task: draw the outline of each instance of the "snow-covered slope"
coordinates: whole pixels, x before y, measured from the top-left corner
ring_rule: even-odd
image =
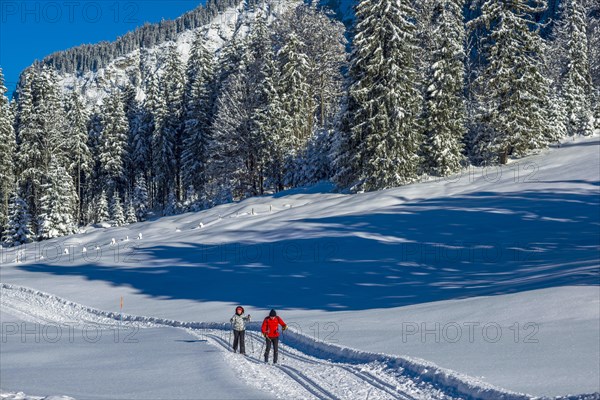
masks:
[[[1,269],[2,321],[76,322],[79,331],[87,321],[112,330],[119,321],[119,300],[124,296],[124,325],[135,323],[145,329],[184,328],[191,339],[166,330],[164,343],[150,330],[142,334],[148,345],[125,347],[132,355],[151,362],[148,349],[171,349],[173,340],[183,340],[198,358],[192,361],[173,353],[190,367],[181,379],[198,374],[207,377],[198,363],[215,363],[219,371],[229,368],[249,387],[263,396],[341,398],[455,398],[459,397],[518,398],[522,395],[549,396],[600,392],[600,260],[600,140],[596,137],[570,142],[498,169],[474,169],[440,182],[430,181],[381,192],[352,195],[333,193],[329,184],[223,205],[207,211],[163,218],[122,228],[90,229],[85,233],[5,252]],[[228,342],[227,322],[238,302],[258,321],[273,306],[292,328],[284,343],[289,353],[281,368],[256,364],[260,351],[256,340],[252,359],[243,362],[220,347]],[[1,390],[39,395],[54,394],[100,397],[98,384],[82,380],[79,386],[55,380],[35,382],[25,379],[23,353],[30,361],[36,354],[30,342],[11,339],[2,345]],[[49,346],[30,372],[40,373],[55,364],[93,368],[95,376],[110,375],[112,352],[86,359],[69,344],[59,340],[60,352]],[[131,361],[120,360],[123,373],[141,374],[127,387],[131,394],[143,390],[145,369]],[[226,387],[230,376],[224,372],[209,379]],[[197,387],[200,399],[210,384]],[[234,386],[230,397],[239,397]],[[20,252],[20,263],[12,262]],[[114,237],[119,245],[109,246]],[[144,239],[134,240],[141,231]]]
[[[271,0],[249,8],[244,1],[240,1],[237,7],[228,8],[203,27],[187,30],[179,34],[175,41],[166,41],[154,47],[137,50],[117,58],[106,66],[95,71],[89,71],[82,74],[76,73],[59,73],[59,83],[64,92],[76,90],[82,95],[88,107],[101,104],[102,100],[115,88],[124,89],[128,84],[138,89],[137,100],[143,100],[145,96],[144,90],[145,86],[144,79],[149,74],[155,74],[162,75],[168,46],[175,45],[179,53],[182,63],[186,63],[189,57],[190,49],[197,32],[201,33],[205,40],[205,46],[216,54],[223,46],[234,38],[243,38],[249,31],[250,27],[258,14],[265,16],[270,20],[276,19],[278,15],[288,9],[302,3],[298,0],[287,1]]]

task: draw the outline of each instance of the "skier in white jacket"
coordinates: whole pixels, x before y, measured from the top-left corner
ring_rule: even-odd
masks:
[[[233,347],[233,351],[237,353],[238,344],[239,342],[239,350],[240,354],[246,355],[245,350],[245,335],[246,323],[250,321],[251,317],[250,315],[244,316],[244,308],[241,306],[236,307],[234,316],[229,320],[232,324],[233,332],[234,336]]]

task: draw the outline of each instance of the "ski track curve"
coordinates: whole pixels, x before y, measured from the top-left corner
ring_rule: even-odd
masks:
[[[289,398],[298,397],[337,400],[352,398],[362,398],[370,400],[397,399],[405,400],[470,398],[515,400],[532,399],[527,395],[505,391],[477,381],[473,382],[463,375],[450,375],[444,370],[432,364],[417,364],[421,369],[412,367],[413,360],[381,354],[369,353],[320,342],[290,330],[283,336],[280,348],[280,364],[272,365],[263,363],[261,354],[263,341],[262,337],[253,332],[258,326],[251,326],[247,336],[246,349],[251,348],[253,354],[244,358],[247,362],[239,363],[240,354],[234,354],[228,341],[218,335],[229,334],[229,324],[213,322],[185,322],[161,318],[131,315],[99,310],[30,288],[0,282],[0,306],[26,321],[52,323],[69,323],[75,325],[94,324],[102,328],[113,329],[117,326],[142,328],[159,327],[172,327],[185,329],[194,336],[207,338],[209,343],[222,349],[228,362],[242,369],[251,365],[246,381],[251,385],[273,392],[273,371],[286,382],[275,386],[283,389],[283,395],[275,390],[274,394]],[[270,382],[261,384],[261,379]]]
[[[358,378],[362,381],[390,395],[393,399],[410,400],[417,400],[408,393],[403,392],[393,385],[380,379],[368,372],[364,372],[359,368],[354,366],[339,364],[336,366],[348,372]],[[326,365],[331,363],[327,361],[319,361],[316,359],[293,353],[287,350],[281,350],[280,350],[284,357],[289,357],[308,364],[317,365]],[[248,332],[249,336],[254,340],[261,341],[261,337],[256,334]]]
[[[314,396],[319,399],[323,399],[340,400],[340,399],[301,372],[295,369],[285,365],[273,365],[299,384],[301,387]],[[226,351],[230,351],[231,347],[228,342],[221,338],[212,334],[205,335],[213,340]],[[254,357],[246,357],[245,359],[257,365],[264,364]]]
[[[381,390],[386,392],[395,398],[406,400],[415,400],[415,398],[406,393],[403,392],[393,385],[377,377],[369,372],[363,371],[361,368],[354,366],[340,364],[339,367],[354,375],[364,381],[368,384],[378,388]],[[292,358],[314,365],[320,363],[320,362],[301,355],[290,353],[285,354]],[[250,333],[251,336],[255,339],[261,340],[257,335]]]

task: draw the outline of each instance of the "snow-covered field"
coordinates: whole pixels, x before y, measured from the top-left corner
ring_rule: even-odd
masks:
[[[0,391],[15,398],[37,398],[53,394],[84,398],[433,398],[561,396],[600,393],[600,140],[596,137],[574,141],[497,169],[472,169],[449,180],[424,182],[381,192],[352,195],[333,193],[329,184],[251,199],[201,212],[185,214],[118,228],[90,228],[84,233],[2,253],[0,313],[2,325]],[[293,327],[284,335],[281,367],[260,364],[261,342],[253,338],[248,343],[251,356],[244,360],[228,351],[228,321],[236,304],[242,304],[257,322],[273,307]],[[123,321],[119,312],[123,296]]]

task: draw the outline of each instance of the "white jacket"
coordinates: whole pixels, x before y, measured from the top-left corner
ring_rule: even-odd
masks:
[[[230,320],[233,326],[233,329],[237,331],[244,331],[246,328],[246,323],[250,321],[250,315],[246,316],[244,316],[244,314],[239,315],[235,314]]]

